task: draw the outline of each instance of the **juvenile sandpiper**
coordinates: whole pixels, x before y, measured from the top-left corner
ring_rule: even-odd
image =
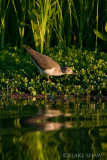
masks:
[[[40,53],[25,45],[24,46],[24,47],[31,57],[35,64],[39,70],[41,74],[44,74],[54,76],[60,76],[66,74],[70,74],[79,76],[77,74],[73,72],[73,70],[69,67],[62,67],[56,62],[51,58],[48,56],[44,55]]]

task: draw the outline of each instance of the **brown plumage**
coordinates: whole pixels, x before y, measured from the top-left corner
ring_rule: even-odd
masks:
[[[24,46],[24,47],[31,57],[36,65],[40,72],[40,73],[54,76],[58,76],[66,74],[71,74],[76,75],[76,73],[74,73],[70,67],[62,67],[56,62],[51,58],[48,56],[44,55],[40,53],[25,45]]]

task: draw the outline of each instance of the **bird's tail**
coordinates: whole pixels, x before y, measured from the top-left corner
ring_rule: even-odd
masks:
[[[22,46],[28,51],[30,49],[31,49],[29,46],[25,45]]]
[[[34,50],[30,47],[26,45],[23,45],[23,46],[30,55],[34,54],[32,53],[37,51]]]

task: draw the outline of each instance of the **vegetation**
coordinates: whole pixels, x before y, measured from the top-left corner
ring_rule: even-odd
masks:
[[[94,30],[94,32],[97,36],[98,37],[103,40],[106,41],[107,41],[107,33],[105,33],[103,33],[97,30]],[[105,28],[106,26],[105,30],[106,28],[106,32],[107,32],[107,22]]]
[[[106,107],[107,83],[107,6],[107,0],[29,0],[0,0],[0,132],[0,156],[3,160],[6,159],[10,160],[15,159],[57,159],[70,159],[72,158],[69,153],[76,155],[76,153],[84,154],[86,158],[93,159],[98,158],[103,159],[107,157],[107,144],[105,140],[107,136],[107,111]],[[51,57],[62,66],[70,66],[78,76],[68,75],[59,76],[59,77],[50,76],[50,81],[48,80],[46,75],[41,75],[27,52],[22,48],[25,43],[38,51]],[[98,154],[102,155],[99,157],[92,156]],[[54,114],[51,113],[52,109]],[[78,157],[72,157],[75,159]]]
[[[106,79],[107,65],[106,58],[107,60],[107,54],[103,52],[97,53],[85,50],[82,52],[74,47],[73,45],[71,50],[69,47],[59,51],[58,52],[58,48],[47,50],[46,54],[53,58],[56,61],[62,66],[71,66],[72,68],[79,76],[66,75],[58,77],[50,77],[51,81],[48,81],[47,77],[44,75],[37,76],[39,75],[39,73],[35,65],[30,58],[27,52],[16,48],[11,48],[7,50],[3,50],[0,55],[0,60],[1,58],[0,64],[1,68],[0,77],[0,90],[2,94],[15,93],[21,94],[24,93],[30,93],[34,95],[42,94],[52,96],[59,94],[68,95],[74,94],[72,95],[88,95],[92,94],[99,95],[105,95],[106,93],[106,87],[107,83]]]
[[[36,49],[41,49],[41,52],[43,52],[43,47],[49,47],[58,46],[59,50],[64,46],[71,47],[71,44],[76,45],[81,48],[85,47],[97,50],[100,43],[101,43],[100,49],[106,50],[106,44],[98,39],[97,41],[97,36],[95,37],[93,29],[98,30],[102,32],[106,32],[105,28],[107,20],[107,1],[105,0],[67,0],[66,1],[62,0],[34,0],[30,1],[26,0],[21,0],[17,1],[13,0],[0,0],[0,23],[1,21],[0,30],[0,40],[1,48],[3,48],[7,45],[22,47],[23,43],[28,44],[34,48],[35,45]]]
[[[106,78],[107,64],[106,59],[107,57],[105,52],[99,52],[99,50],[107,51],[107,43],[97,38],[97,36],[106,41],[107,15],[107,1],[105,0],[84,0],[66,0],[68,1],[60,0],[31,0],[33,1],[23,0],[16,1],[14,0],[0,0],[0,44],[1,48],[0,55],[0,93],[4,94],[13,93],[30,93],[33,95],[41,94],[48,95],[54,95],[58,94],[71,95],[71,94],[76,95],[88,95],[92,94],[105,95],[106,93]],[[38,77],[39,74],[36,68],[30,59],[27,53],[22,50],[23,44],[27,44],[37,50],[42,52],[48,55],[57,61],[62,66],[71,66],[75,72],[79,74],[79,77],[67,75],[59,77],[52,77],[50,83],[43,75]],[[19,51],[18,48],[22,48]],[[96,50],[95,51],[89,51],[91,50]],[[84,48],[88,50],[84,50]]]

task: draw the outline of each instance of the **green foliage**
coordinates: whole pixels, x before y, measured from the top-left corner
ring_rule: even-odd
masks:
[[[96,35],[96,36],[105,41],[107,41],[107,33],[104,33],[99,31],[95,29],[94,32]]]
[[[73,45],[72,49],[68,48],[65,49],[67,50],[62,50],[58,51],[58,48],[51,49],[46,51],[47,52],[43,54],[46,54],[51,57],[56,61],[62,66],[68,66],[72,67],[73,71],[77,73],[79,76],[66,75],[57,77],[50,77],[51,81],[48,81],[46,76],[42,75],[38,76],[40,74],[39,73],[36,67],[30,58],[29,55],[22,50],[19,50],[15,48],[11,48],[0,52],[0,93],[3,94],[16,93],[20,94],[25,93],[30,93],[33,95],[43,94],[44,95],[50,95],[50,96],[59,94],[68,95],[88,95],[92,94],[99,95],[105,95],[106,93],[106,84],[107,86],[106,80],[107,64],[106,60],[107,58],[107,54],[101,51],[98,55],[94,52],[89,52],[86,50],[83,52],[79,51],[81,50],[76,50],[74,46]]]
[[[28,11],[31,24],[33,34],[35,45],[37,48],[39,44],[41,47],[41,52],[43,52],[43,43],[44,45],[46,31],[49,30],[50,24],[49,24],[51,20],[53,12],[52,7],[52,5],[53,7],[55,2],[52,4],[51,0],[47,0],[41,1],[43,0],[37,0],[37,1],[30,5],[29,4],[29,9]]]
[[[43,53],[44,43],[47,48],[51,46],[53,47],[57,45],[60,50],[64,46],[71,47],[71,43],[73,45],[77,44],[81,49],[84,47],[93,47],[98,47],[97,42],[97,36],[95,41],[95,36],[93,32],[93,28],[101,30],[105,24],[106,18],[106,0],[103,1],[99,0],[65,0],[67,1],[61,0],[34,0],[30,1],[26,0],[21,0],[17,1],[13,0],[0,0],[0,23],[1,21],[0,30],[0,44],[2,49],[6,44],[10,44],[12,46],[18,46],[22,47],[23,43],[27,43],[29,42],[38,49],[39,48]],[[101,47],[103,48],[104,43]],[[100,6],[101,3],[101,10]]]

